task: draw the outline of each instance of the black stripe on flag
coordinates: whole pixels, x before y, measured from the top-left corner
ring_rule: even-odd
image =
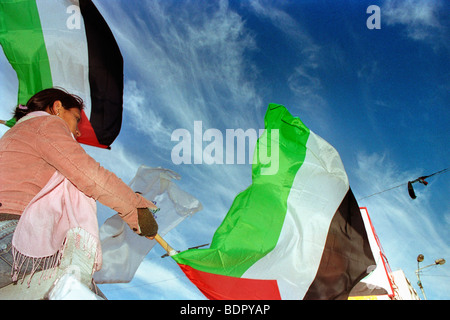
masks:
[[[98,140],[101,144],[109,146],[113,142],[120,132],[122,122],[123,100],[123,57],[112,33],[106,22],[91,0],[79,0],[81,13],[83,17],[85,26],[87,40],[89,64],[89,77],[91,96],[91,104],[90,121]]]
[[[334,216],[331,222],[318,271],[304,298],[306,300],[314,300],[331,299],[346,300],[352,288],[363,278],[368,274],[367,270],[372,270],[371,266],[376,265],[370,246],[359,206],[350,188]]]

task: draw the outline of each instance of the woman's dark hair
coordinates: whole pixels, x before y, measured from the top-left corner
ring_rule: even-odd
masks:
[[[46,111],[47,107],[51,108],[55,101],[60,101],[62,105],[65,109],[77,108],[81,110],[85,107],[82,99],[78,96],[69,93],[62,89],[58,88],[48,88],[50,89],[45,89],[37,93],[30,98],[25,106],[21,105],[17,106],[14,113],[14,118],[18,120],[29,113],[35,111]]]

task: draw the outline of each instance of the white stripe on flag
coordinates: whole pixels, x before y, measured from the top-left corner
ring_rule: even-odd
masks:
[[[343,165],[338,153],[333,147],[320,137],[311,132],[306,145],[307,149],[305,160],[296,174],[287,202],[287,214],[276,247],[268,254],[253,265],[243,274],[242,278],[263,279],[273,279],[275,274],[282,299],[302,299],[315,278],[321,259],[331,221],[341,202],[349,189],[348,179]]]
[[[84,22],[80,12],[75,12],[71,10],[73,5],[79,7],[79,0],[60,0],[56,1],[42,0],[36,0],[40,18],[44,39],[50,64],[51,73],[54,86],[60,87],[66,89],[69,93],[78,95],[82,98],[85,104],[84,111],[89,120],[90,117],[91,107],[89,75],[89,67],[88,50]],[[70,27],[70,18],[74,15],[80,19],[80,23],[74,28],[69,29],[68,24],[68,19]]]

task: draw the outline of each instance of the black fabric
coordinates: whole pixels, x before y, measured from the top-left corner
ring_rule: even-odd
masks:
[[[101,144],[109,146],[113,142],[120,132],[122,122],[123,102],[123,57],[112,33],[106,22],[91,0],[79,0],[80,8],[84,21],[87,39],[89,63],[89,77],[92,107],[91,108],[90,121],[98,140]]]
[[[353,287],[363,278],[368,274],[368,270],[374,270],[370,266],[376,265],[370,246],[359,206],[350,188],[333,217],[330,225],[323,254],[321,260],[318,271],[304,298],[306,300],[316,300],[333,299],[344,300],[348,299],[349,294]]]
[[[410,182],[409,180],[407,184],[408,188],[408,192],[411,198],[413,199],[417,198],[416,197],[412,184],[411,180]]]

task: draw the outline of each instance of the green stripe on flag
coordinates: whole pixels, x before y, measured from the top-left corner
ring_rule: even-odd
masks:
[[[274,174],[263,174],[263,170],[273,164],[264,164],[259,157],[252,169],[252,184],[237,196],[224,220],[215,233],[209,249],[196,249],[184,251],[172,257],[179,264],[188,265],[200,271],[236,277],[240,276],[257,261],[266,255],[276,246],[284,221],[287,209],[287,199],[296,174],[306,157],[306,145],[310,132],[299,118],[294,118],[283,105],[270,104],[265,117],[265,132],[258,140],[255,152],[255,157],[264,143],[268,143],[267,149],[273,154],[273,148],[278,148],[278,171]],[[274,129],[278,129],[279,141],[273,141],[267,138],[267,134],[274,136]]]
[[[41,90],[53,86],[49,61],[44,40],[38,9],[35,0],[2,0],[0,3],[0,42],[3,48],[4,52],[10,63],[17,73],[19,81],[18,103],[25,104],[32,95]]]

